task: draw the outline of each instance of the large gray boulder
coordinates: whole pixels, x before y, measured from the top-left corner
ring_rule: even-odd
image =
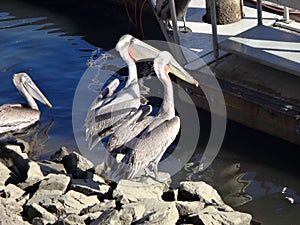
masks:
[[[249,214],[236,211],[227,212],[218,210],[217,207],[213,206],[208,206],[197,214],[195,215],[191,215],[186,221],[194,224],[215,225],[249,225],[251,224],[252,216]]]
[[[49,161],[45,160],[46,161],[38,162],[38,163],[44,176],[47,176],[49,174],[66,174],[66,171],[63,164],[61,163]]]
[[[35,162],[28,159],[28,155],[22,151],[21,145],[19,145],[16,141],[16,144],[2,143],[1,142],[0,153],[1,159],[2,161],[12,172],[15,182],[22,183],[24,184],[20,184],[22,188],[27,188],[25,187],[31,186],[37,183],[43,179],[43,174],[38,164]]]
[[[78,178],[85,178],[85,172],[88,170],[93,168],[94,166],[92,162],[79,154],[76,152],[72,152],[63,158],[62,161],[67,172],[72,174]]]
[[[108,197],[109,192],[111,188],[110,186],[104,183],[97,182],[92,179],[72,179],[71,182],[70,188],[74,190],[82,193],[86,195],[99,195],[99,197],[103,198]]]
[[[137,199],[155,199],[162,200],[162,196],[167,187],[166,185],[157,181],[150,177],[146,178],[142,183],[137,181],[125,180],[121,180],[118,184],[116,188],[113,193],[113,198],[123,197],[127,198],[130,202],[135,202],[139,200]]]
[[[191,181],[183,181],[185,182],[180,182],[179,192],[181,200],[192,201],[198,201],[203,202],[207,204],[215,204],[220,206],[225,204],[216,190],[211,186],[202,181],[193,182]]]
[[[33,203],[37,203],[39,204],[40,202],[47,201],[47,202],[51,199],[56,199],[57,196],[64,194],[68,186],[70,181],[70,177],[66,175],[62,174],[49,174],[49,175],[45,177],[45,179],[41,181],[37,190],[32,197],[28,202],[27,205],[29,205]]]
[[[53,224],[57,219],[58,218],[49,212],[44,208],[38,204],[37,203],[33,203],[28,206],[26,211],[27,213],[27,217],[31,223],[33,219],[37,217],[41,218],[45,221],[46,221],[51,224]]]
[[[197,214],[202,210],[204,209],[205,205],[205,203],[198,201],[191,201],[193,202],[187,201],[176,201],[176,207],[178,211],[180,216],[183,217],[190,215]]]
[[[168,202],[160,201],[156,199],[142,199],[138,201],[140,202],[139,203],[145,207],[145,212],[142,219],[141,220],[147,221],[147,224],[166,225],[175,225],[179,218],[179,214],[175,204],[175,202]]]
[[[92,222],[90,225],[108,225],[106,224],[113,225],[127,225],[131,224],[131,220],[130,222],[127,222],[121,221],[120,214],[118,210],[112,209],[113,210],[108,210],[102,213],[99,218]]]
[[[2,191],[2,195],[0,197],[0,224],[20,225],[25,225],[29,224],[28,222],[24,221],[21,215],[22,215],[23,210],[23,206],[28,199],[28,195],[25,194],[25,191],[22,190],[16,186],[12,184],[8,184]]]
[[[115,200],[111,200],[105,199],[104,201],[97,204],[92,205],[85,208],[80,212],[80,215],[89,214],[89,213],[102,212],[109,210],[115,209],[116,207],[116,202]]]

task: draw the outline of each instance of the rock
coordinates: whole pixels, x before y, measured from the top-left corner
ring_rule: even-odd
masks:
[[[95,182],[104,183],[102,184],[106,183],[105,179],[103,177],[93,173],[89,173],[87,174],[91,174],[86,178],[91,179]]]
[[[49,225],[49,221],[46,220],[40,217],[37,217],[33,218],[33,219],[31,223],[33,224],[31,225]]]
[[[54,174],[66,174],[66,171],[63,164],[61,163],[57,163],[50,161],[43,161],[38,163],[44,176],[46,176],[51,173]]]
[[[88,213],[81,216],[82,220],[84,220],[85,224],[89,224],[96,220],[97,219],[102,215],[102,212],[101,211],[97,211],[99,212]]]
[[[43,201],[48,198],[51,199],[56,199],[57,196],[64,194],[68,186],[70,181],[70,177],[66,175],[62,174],[50,174],[43,179],[39,185],[37,190],[32,197],[28,202],[27,205],[29,205],[32,203],[39,203]]]
[[[124,225],[124,223],[121,223],[119,212],[116,210],[107,210],[101,214],[99,218],[92,222],[90,225],[107,225],[105,224],[114,225]]]
[[[205,205],[205,203],[197,201],[193,202],[183,201],[176,201],[176,207],[179,213],[180,217],[183,217],[188,215],[197,214],[202,210],[204,209]]]
[[[171,176],[169,173],[165,172],[158,172],[158,180],[155,180],[165,184],[169,187],[172,181]],[[138,175],[131,180],[144,183],[146,183],[149,177],[151,177],[153,180],[155,177],[154,171],[150,170],[148,172],[147,170],[147,175],[141,175],[140,173],[140,176]],[[141,171],[142,174],[144,174],[144,171]]]
[[[173,189],[169,190],[163,193],[162,198],[165,201],[177,201],[178,199],[178,189]]]
[[[195,224],[214,225],[249,225],[251,224],[252,216],[249,214],[236,211],[228,212],[220,211],[214,206],[208,206],[197,214],[193,215],[188,218],[187,217],[187,222]]]
[[[31,186],[36,183],[42,180],[43,180],[44,176],[40,168],[40,167],[37,162],[31,161],[28,162],[27,179],[25,181],[26,184],[28,184],[28,186]]]
[[[23,198],[22,197],[25,193],[25,191],[24,191],[18,187],[13,184],[9,184],[4,188],[2,196],[4,196],[4,198],[9,198],[14,200],[19,201]]]
[[[66,147],[61,147],[60,150],[59,150],[56,152],[51,156],[50,155],[50,159],[54,162],[61,162],[65,156],[69,155],[69,153]]]
[[[35,203],[32,203],[31,205],[27,207],[27,215],[30,222],[32,222],[33,219],[37,217],[39,217],[50,223],[54,223],[57,219],[57,217],[52,214],[45,209],[41,206]]]
[[[5,144],[1,143],[0,150],[0,155],[2,163],[8,168],[9,168],[14,175],[16,182],[22,182],[26,180],[27,178],[27,172],[29,167],[28,162],[29,162],[27,154],[23,153],[22,152],[21,147],[17,145]]]
[[[1,157],[3,160],[5,165],[10,168],[10,169],[14,175],[15,182],[17,183],[21,182],[25,182],[24,187],[24,188],[30,186],[31,186],[43,179],[43,175],[38,164],[36,162],[29,160],[27,154],[23,153],[21,147],[18,145],[7,144],[2,148],[1,149]]]
[[[11,134],[7,134],[5,135],[0,137],[0,149],[3,148],[9,148],[14,149],[18,151],[27,153],[27,152],[29,149],[29,144],[25,141],[19,138],[14,138],[16,137],[11,136]]]
[[[22,156],[23,159],[28,159],[28,155],[22,151],[22,149],[20,145],[14,144],[7,144],[4,146],[8,149],[13,151],[19,155]]]
[[[65,206],[65,202],[67,202],[67,201],[64,195],[62,195],[56,194],[54,190],[52,194],[50,191],[39,191],[39,193],[34,195],[26,204],[25,211],[26,213],[28,209],[32,204],[38,204],[44,208],[49,212],[55,215],[61,215],[65,214],[68,210],[67,206]]]
[[[104,202],[99,203],[91,206],[89,206],[83,209],[80,213],[80,215],[82,215],[90,213],[99,212],[103,212],[108,210],[115,209],[116,207],[116,201],[114,200],[109,200],[105,199]]]
[[[185,182],[180,182],[179,193],[179,199],[185,201],[199,201],[203,202],[207,204],[215,204],[221,206],[225,204],[222,200],[220,196],[214,188],[202,181],[195,182],[189,181],[183,181]]]
[[[121,210],[120,211],[121,214],[126,215],[126,214],[131,216],[132,218],[132,222],[135,222],[143,218],[143,216],[146,210],[145,206],[139,202],[135,202],[137,203],[132,203],[124,205],[123,205]]]
[[[57,193],[61,194],[65,193],[70,182],[70,177],[66,175],[62,174],[49,174],[49,175],[45,177],[45,179],[41,181],[40,185],[38,190],[49,191],[53,191],[53,190],[57,191]]]
[[[85,225],[84,219],[79,216],[75,214],[67,214],[69,215],[64,215],[59,218],[57,222],[54,223],[54,225]]]
[[[85,195],[81,193],[71,190],[65,194],[67,202],[66,200],[65,204],[69,206],[70,209],[68,211],[72,212],[73,210],[73,213],[78,214],[82,211],[82,209],[96,204],[101,203],[96,195],[88,196]]]
[[[164,225],[172,225],[176,224],[179,218],[179,214],[174,202],[166,202],[155,199],[143,199],[139,201],[145,208],[145,212],[142,219],[140,220],[149,221],[149,224]]]
[[[14,225],[29,225],[31,224],[26,221],[24,221],[22,217],[19,215],[13,214],[8,212],[5,207],[4,208],[1,202],[0,213],[0,217],[1,219],[0,224],[7,225],[5,224]]]
[[[89,160],[85,158],[76,152],[73,152],[63,158],[62,162],[67,171],[68,172],[74,174],[74,173],[78,173],[78,171],[83,172],[93,168],[94,167],[93,163]]]
[[[1,170],[0,177],[0,190],[2,190],[3,189],[6,182],[10,177],[11,173],[11,172],[1,161],[0,163],[0,172]]]
[[[86,195],[99,195],[100,198],[103,198],[108,197],[108,194],[110,190],[110,186],[103,183],[97,182],[91,179],[72,179],[70,188],[74,190],[82,193]]]
[[[41,195],[34,196],[27,202],[25,210],[31,205],[35,203],[38,204],[44,208],[48,211],[56,215],[75,214],[79,214],[83,209],[96,204],[100,203],[97,196],[95,195],[91,196],[87,196],[81,193],[71,190],[64,194],[65,195],[57,194],[54,190],[54,194],[53,191],[48,191],[40,192]]]
[[[136,201],[139,199],[149,198],[153,198],[161,200],[162,198],[163,193],[166,189],[166,185],[154,180],[153,178],[149,177],[142,183],[138,182],[129,180],[121,180],[118,184],[116,188],[113,193],[113,197],[116,198],[122,196],[126,198],[130,201]]]
[[[23,211],[23,206],[28,199],[28,195],[23,195],[24,192],[14,185],[12,184],[8,184],[10,185],[6,186],[2,193],[0,197],[0,224],[8,224],[12,225],[16,224],[30,224],[26,222],[22,218],[21,214]]]

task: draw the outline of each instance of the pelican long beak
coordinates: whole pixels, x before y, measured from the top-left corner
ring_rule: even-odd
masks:
[[[52,105],[42,93],[34,83],[32,80],[28,79],[24,82],[24,86],[25,88],[32,97],[46,105],[50,107],[51,109],[52,107]]]
[[[132,56],[136,61],[143,60],[153,60],[160,52],[161,51],[152,46],[146,43],[135,38],[133,38],[130,45],[129,46],[129,51],[130,51]]]
[[[116,50],[121,51],[121,49],[125,47],[126,46],[129,48],[127,49],[130,55],[135,61],[144,60],[152,60],[158,55],[160,51],[152,46],[128,34],[122,36],[116,46]]]
[[[198,87],[199,86],[199,82],[196,80],[181,66],[180,65],[175,59],[172,59],[168,64],[170,71],[172,74],[185,81],[188,83],[192,84]]]

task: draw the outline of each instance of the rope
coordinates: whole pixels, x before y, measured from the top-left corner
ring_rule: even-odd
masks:
[[[127,0],[123,0],[124,4],[128,19],[129,19],[130,23],[133,23],[133,21],[131,17],[128,9]]]
[[[140,29],[142,37],[142,38],[146,37],[144,36],[143,21],[142,17],[143,15],[143,10],[145,5],[147,1],[148,0],[144,0],[141,6],[140,11]]]

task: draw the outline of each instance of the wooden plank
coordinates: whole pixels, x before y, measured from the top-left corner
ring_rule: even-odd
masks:
[[[261,25],[250,29],[236,36],[228,38],[220,43],[220,49],[236,54],[243,56],[255,61],[280,70],[293,74],[300,77],[300,36],[295,34],[289,33],[281,30],[266,26]]]

